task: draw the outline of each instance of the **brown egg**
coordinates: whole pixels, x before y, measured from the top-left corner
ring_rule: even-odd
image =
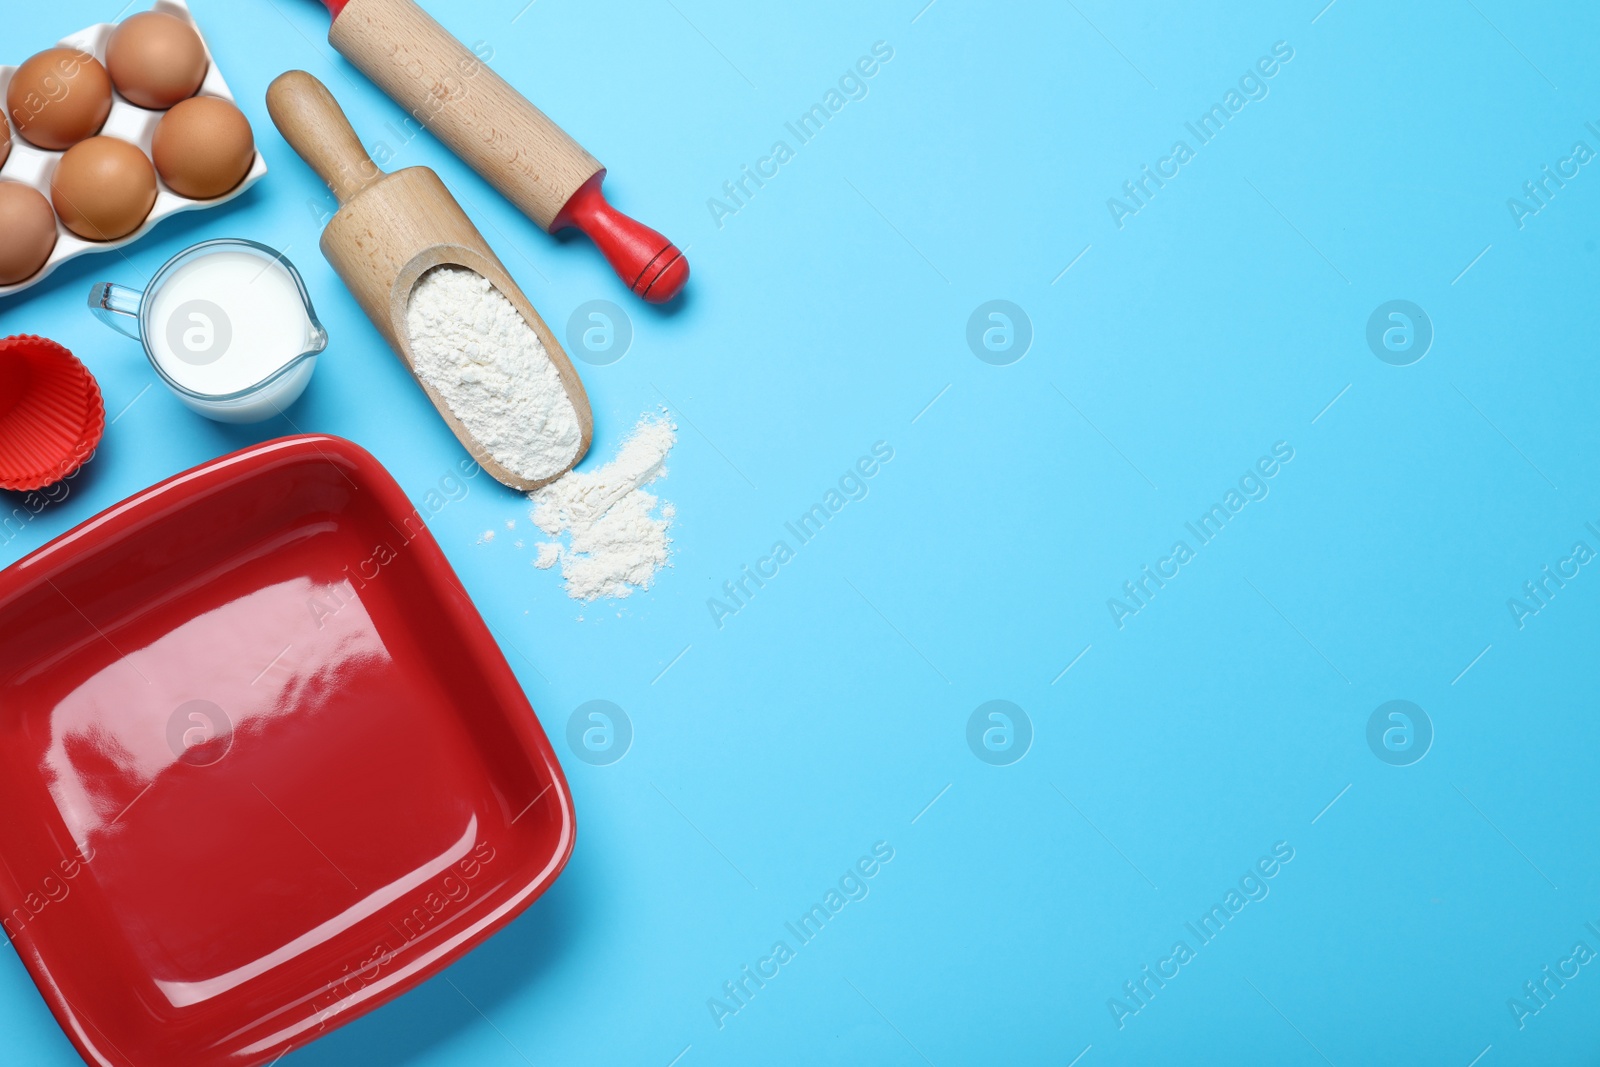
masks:
[[[0,116],[0,165],[3,165],[8,157],[11,147],[11,136],[8,123]]]
[[[223,195],[239,184],[251,167],[255,154],[253,135],[249,122],[238,108],[227,101],[211,97],[195,97],[175,105],[162,119],[153,135],[152,154],[156,168],[167,185],[181,196],[198,200],[211,199]]]
[[[35,189],[16,181],[0,181],[0,232],[7,236],[0,244],[0,285],[10,285],[31,277],[43,266],[54,248],[57,240],[56,218],[44,196]]]
[[[49,150],[63,150],[97,133],[105,122],[111,108],[112,88],[108,73],[98,61],[86,53],[70,48],[56,48],[39,53],[25,61],[14,73],[7,89],[6,102],[7,110],[18,133],[33,145]]]
[[[209,65],[200,36],[190,24],[172,15],[148,10],[132,16],[119,25],[108,42],[106,66],[117,90],[127,99],[139,107],[162,110],[190,97],[199,89]]]
[[[88,240],[114,240],[137,230],[152,210],[157,194],[156,175],[149,159],[135,145],[113,137],[98,136],[79,143],[67,151],[59,161],[51,182],[52,202],[63,224],[74,233]]]

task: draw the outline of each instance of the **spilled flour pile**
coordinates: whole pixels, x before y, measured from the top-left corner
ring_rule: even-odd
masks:
[[[569,466],[582,438],[577,413],[540,339],[508,299],[481,276],[465,268],[444,266],[431,269],[414,288],[407,311],[407,330],[416,373],[441,396],[453,414],[505,469],[530,482],[542,481]]]
[[[667,564],[671,540],[666,534],[676,511],[671,503],[662,504],[657,515],[658,498],[642,488],[666,474],[666,459],[676,440],[676,427],[665,414],[643,417],[610,463],[592,472],[575,471],[528,495],[534,506],[530,514],[535,525],[553,539],[538,545],[534,566],[547,569],[559,563],[569,597],[587,602],[602,597],[624,598],[636,590],[649,590],[658,569]]]

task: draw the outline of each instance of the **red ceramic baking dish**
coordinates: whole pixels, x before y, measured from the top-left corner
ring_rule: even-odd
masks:
[[[505,925],[552,884],[573,850],[575,825],[570,792],[543,729],[483,621],[400,487],[368,453],[338,437],[300,436],[264,443],[193,469],[126,500],[0,573],[0,921],[57,1019],[87,1063],[112,1067],[261,1065],[417,985]]]

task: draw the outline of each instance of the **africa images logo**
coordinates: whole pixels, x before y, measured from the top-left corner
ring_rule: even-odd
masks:
[[[194,699],[181,704],[169,715],[166,728],[166,737],[169,749],[179,761],[194,767],[208,767],[220,761],[230,750],[233,740],[233,725],[225,711],[216,703],[202,699]]]
[[[618,362],[628,353],[633,337],[632,320],[621,307],[607,300],[595,299],[578,306],[569,317],[567,328],[568,352],[592,366],[605,366]]]
[[[1426,756],[1432,745],[1434,734],[1432,720],[1423,708],[1407,700],[1391,700],[1379,706],[1369,717],[1366,732],[1368,746],[1376,757],[1390,766],[1405,767],[1417,763]]]
[[[966,327],[966,337],[969,348],[977,358],[993,366],[1006,366],[1018,362],[1027,354],[1033,339],[1033,328],[1030,318],[1020,306],[1008,300],[991,300],[981,305],[972,312]]]
[[[574,710],[567,723],[566,736],[569,747],[577,759],[593,766],[608,766],[621,760],[631,748],[634,732],[630,717],[621,707],[610,701],[599,699],[586,702]]]
[[[1030,750],[1035,735],[1031,719],[1023,709],[1011,701],[997,699],[988,701],[976,708],[969,717],[966,728],[966,738],[969,749],[980,761],[995,767],[1009,766],[1020,761]]]
[[[1377,307],[1370,316],[1366,328],[1366,338],[1369,348],[1380,360],[1393,366],[1404,367],[1420,361],[1430,350],[1434,335],[1432,321],[1425,311],[1415,303],[1407,300],[1399,299],[1389,301]]]
[[[183,362],[196,366],[205,366],[214,363],[225,355],[231,344],[233,333],[230,319],[222,308],[210,300],[194,299],[185,302],[174,309],[166,324],[166,339],[169,349]]]

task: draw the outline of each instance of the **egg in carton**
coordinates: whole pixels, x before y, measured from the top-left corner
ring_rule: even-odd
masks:
[[[126,236],[108,241],[89,240],[75,234],[56,218],[56,245],[43,266],[33,275],[16,284],[0,285],[0,297],[21,291],[45,279],[59,264],[87,253],[115,250],[140,239],[163,219],[178,212],[218,206],[242,194],[268,172],[264,157],[257,150],[243,179],[229,191],[213,199],[197,200],[179,195],[157,175],[157,197],[144,223]],[[10,151],[0,167],[0,181],[15,181],[39,191],[48,202],[51,195],[51,179],[64,152],[44,150],[30,143],[9,126]],[[166,112],[138,107],[113,89],[111,110],[98,134],[129,142],[150,157],[155,130]],[[157,0],[151,10],[176,17],[194,29],[205,49],[207,64],[204,80],[194,96],[216,98],[232,104],[235,99],[217,66],[204,36],[184,0]],[[86,52],[105,65],[108,42],[118,25],[102,22],[62,39],[57,46]],[[17,66],[0,66],[0,99],[4,99]],[[0,114],[0,123],[12,123],[10,117]]]

